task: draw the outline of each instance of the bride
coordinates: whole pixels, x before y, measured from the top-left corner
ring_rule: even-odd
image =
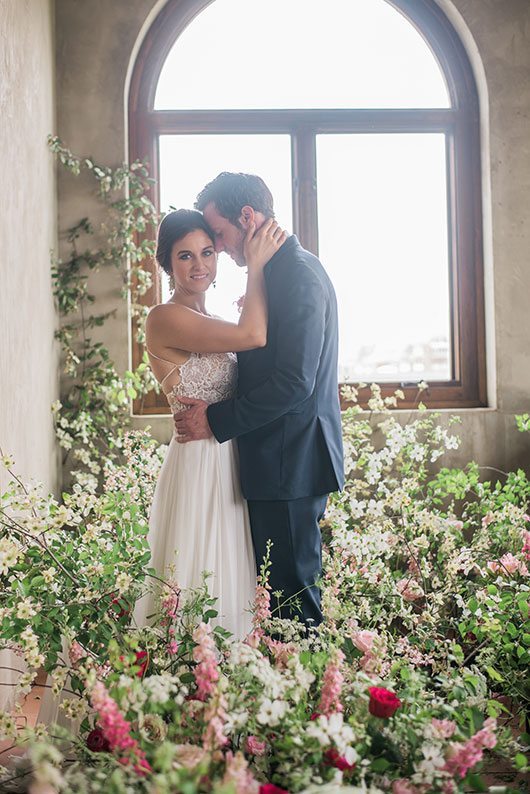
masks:
[[[263,267],[286,239],[286,234],[272,219],[257,231],[251,226],[245,240],[245,259],[248,265],[247,289],[239,321],[237,325],[208,314],[205,303],[206,292],[216,277],[217,259],[211,230],[200,211],[180,209],[166,215],[158,229],[156,260],[175,285],[170,301],[151,308],[146,325],[147,349],[153,372],[166,396],[173,413],[186,409],[179,402],[179,395],[214,402],[232,397],[237,383],[237,352],[265,346],[267,331],[267,312],[263,273]],[[247,507],[240,490],[236,445],[232,440],[221,445],[213,438],[180,445],[173,436],[160,472],[151,509],[148,538],[152,554],[151,563],[159,577],[168,578],[168,566],[173,566],[173,576],[183,590],[201,585],[203,571],[210,572],[209,591],[217,598],[218,622],[238,639],[250,631],[251,617],[248,611],[254,595],[256,572]],[[137,604],[135,616],[138,625],[144,625],[148,615],[156,609],[155,593],[143,597]]]

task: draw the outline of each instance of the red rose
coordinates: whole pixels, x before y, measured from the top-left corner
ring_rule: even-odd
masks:
[[[93,752],[110,752],[110,745],[108,741],[105,737],[100,727],[96,727],[87,735],[86,744],[89,750]]]
[[[261,785],[259,790],[259,794],[289,794],[287,791],[273,784],[269,783],[267,784]]]
[[[148,666],[149,662],[149,656],[147,651],[138,651],[135,655],[135,665],[139,666],[138,672],[136,673],[137,677],[143,678]],[[120,661],[124,662],[125,658],[124,656],[120,656]]]
[[[143,678],[148,666],[149,661],[149,657],[147,651],[140,651],[136,653],[135,663],[140,668],[137,674],[138,677]]]
[[[131,611],[131,605],[125,599],[116,597],[111,600],[111,605],[114,609],[117,614],[117,619],[130,615]]]
[[[351,764],[347,761],[345,757],[341,756],[336,748],[331,748],[326,751],[325,755],[326,763],[331,766],[335,767],[341,771],[347,771],[355,769],[355,764]]]
[[[310,720],[313,721],[317,719],[321,716],[321,713],[317,712],[313,712],[310,717]]]
[[[387,718],[393,716],[402,703],[397,696],[392,692],[383,687],[370,687],[369,690],[370,695],[369,710],[372,715],[382,718]]]

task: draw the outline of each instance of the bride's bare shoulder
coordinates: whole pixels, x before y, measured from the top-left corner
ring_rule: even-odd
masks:
[[[193,310],[183,305],[172,302],[167,302],[154,305],[150,309],[147,316],[147,322],[156,324],[166,322],[171,322],[180,317],[184,317],[190,314],[194,314]]]

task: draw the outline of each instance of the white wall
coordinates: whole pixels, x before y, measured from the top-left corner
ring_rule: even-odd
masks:
[[[56,246],[56,208],[54,166],[46,145],[46,136],[55,130],[53,0],[0,0],[0,168],[2,189],[0,195],[0,447],[14,456],[18,473],[24,478],[34,478],[44,483],[49,490],[57,491],[59,481],[59,460],[50,408],[51,402],[58,397],[58,358],[53,336],[56,324],[50,277],[50,250]],[[0,655],[0,665],[20,666],[20,660],[3,651]],[[4,703],[11,690],[3,685],[0,689],[0,706]],[[0,680],[4,683],[15,680],[6,670],[0,670]],[[0,472],[0,488],[5,486],[8,478],[2,468]]]
[[[24,477],[36,477],[52,490],[58,486],[58,461],[50,405],[58,395],[57,352],[53,337],[56,319],[51,289],[50,254],[56,243],[56,210],[54,164],[46,143],[46,136],[55,130],[53,0],[3,0],[0,4],[0,50],[2,54],[0,78],[0,168],[2,187],[0,203],[0,447],[15,456],[17,471]],[[5,482],[5,476],[0,472],[0,482]]]

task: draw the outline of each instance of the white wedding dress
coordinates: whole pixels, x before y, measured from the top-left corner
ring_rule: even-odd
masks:
[[[174,565],[174,577],[182,590],[197,587],[202,583],[204,570],[212,574],[208,581],[208,589],[217,599],[218,618],[211,624],[225,627],[238,639],[244,638],[251,628],[252,617],[249,610],[254,598],[256,571],[247,505],[241,494],[236,442],[230,441],[220,444],[213,438],[179,444],[173,435],[159,475],[150,514],[148,538],[152,554],[150,565],[155,568],[158,576],[167,579],[169,566]],[[173,365],[161,381],[161,385],[178,375],[178,383],[165,392],[173,414],[185,408],[178,401],[179,396],[195,398],[211,403],[232,397],[237,383],[237,361],[234,353],[193,353],[183,365],[175,365],[149,352],[151,358]],[[147,616],[156,610],[156,594],[152,593],[139,600],[134,614],[137,625],[146,625]]]

